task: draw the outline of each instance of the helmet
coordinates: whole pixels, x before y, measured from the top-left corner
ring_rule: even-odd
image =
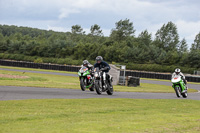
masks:
[[[96,59],[97,63],[98,61],[102,62],[103,61],[103,57],[101,56],[97,56]]]
[[[83,66],[88,66],[89,62],[86,60],[83,61]]]
[[[177,75],[182,71],[178,68],[176,68],[175,71],[175,72]]]

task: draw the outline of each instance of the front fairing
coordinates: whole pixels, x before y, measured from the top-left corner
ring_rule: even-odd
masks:
[[[186,88],[185,84],[181,78],[177,79],[178,80],[174,79],[175,80],[172,79],[173,88],[178,87],[180,87],[182,91],[186,89]],[[176,81],[177,81],[177,82],[176,83]]]
[[[90,74],[90,73],[87,67],[83,67],[79,70],[78,74],[81,78],[81,76],[86,76]]]
[[[78,72],[78,76],[82,76],[82,73],[80,72]]]
[[[90,72],[88,70],[84,72],[83,75],[84,76],[90,75]]]

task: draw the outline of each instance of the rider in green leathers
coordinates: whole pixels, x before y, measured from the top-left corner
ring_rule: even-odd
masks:
[[[88,60],[84,60],[82,66],[81,67],[85,66],[86,68],[87,66],[88,70],[90,70],[91,71],[93,67],[93,65],[89,63],[89,61]]]

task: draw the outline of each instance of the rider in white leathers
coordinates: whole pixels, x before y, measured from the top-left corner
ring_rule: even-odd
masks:
[[[186,80],[184,75],[179,68],[176,68],[174,73],[172,74],[172,78],[178,75],[179,77],[180,75],[182,79],[187,86],[187,80]],[[186,90],[188,88],[186,85]]]

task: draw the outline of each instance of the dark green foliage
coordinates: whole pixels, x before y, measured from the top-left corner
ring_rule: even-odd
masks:
[[[187,43],[185,39],[185,38],[180,42],[179,51],[179,52],[183,53],[187,52],[188,48],[187,47]]]
[[[129,37],[132,37],[134,35],[135,31],[133,25],[133,23],[128,21],[130,20],[128,19],[124,19],[126,20],[121,20],[115,23],[116,27],[115,29],[112,29],[112,32],[110,36],[113,40],[117,41],[121,41],[125,40]]]
[[[172,50],[177,49],[179,42],[179,36],[177,32],[177,28],[176,25],[171,22],[167,22],[169,23],[166,26],[165,24],[161,27],[162,28],[158,30],[156,34],[156,45],[160,48],[162,48],[166,50],[167,51],[168,51]]]
[[[196,35],[193,45],[192,43],[191,51],[194,50],[200,50],[200,32]]]
[[[183,73],[190,73],[192,74],[196,68],[192,68],[184,67],[177,65],[167,65],[151,64],[141,64],[127,63],[129,64],[125,64],[127,65],[127,69],[135,70],[144,71],[160,72],[167,72],[171,73],[175,71],[174,70],[177,68],[180,68]]]
[[[200,32],[196,37],[190,51],[189,52],[186,40],[179,41],[179,37],[176,26],[171,21],[166,25],[164,24],[156,34],[155,40],[152,40],[152,34],[146,30],[140,33],[138,37],[134,36],[135,31],[133,27],[133,23],[129,21],[129,18],[124,20],[121,20],[116,23],[116,28],[112,30],[110,37],[104,37],[99,25],[96,24],[90,27],[91,32],[87,36],[79,24],[72,26],[72,33],[68,32],[67,33],[42,30],[32,28],[2,25],[0,25],[0,58],[3,59],[22,60],[41,63],[49,63],[73,65],[79,65],[86,59],[95,64],[95,57],[99,55],[103,56],[104,60],[108,62],[120,62],[120,64],[126,64],[128,69],[162,72],[172,72],[176,66],[182,68],[183,72],[192,73],[196,68],[196,70],[200,69]]]

